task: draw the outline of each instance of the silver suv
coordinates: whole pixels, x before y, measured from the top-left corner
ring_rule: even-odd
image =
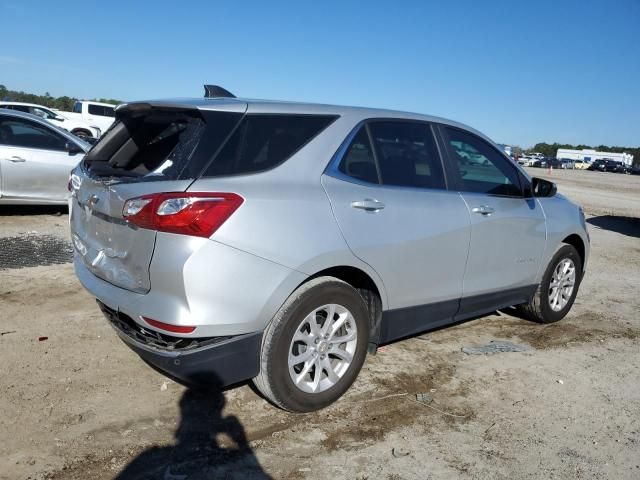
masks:
[[[556,322],[567,314],[575,299],[588,256],[589,239],[581,209],[556,192],[555,184],[529,176],[484,135],[459,123],[430,116],[375,109],[221,98],[133,103],[117,108],[116,122],[73,172],[70,181],[71,225],[77,275],[124,342],[150,364],[181,382],[231,384],[251,379],[268,400],[289,411],[306,412],[325,407],[340,397],[355,379],[367,354],[381,345],[434,328],[514,306],[530,318],[543,323]]]

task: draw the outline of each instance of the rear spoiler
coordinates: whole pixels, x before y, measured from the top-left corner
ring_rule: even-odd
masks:
[[[215,85],[211,85],[205,84],[204,87],[205,92],[204,95],[205,98],[235,98],[237,97],[227,90],[219,86]]]

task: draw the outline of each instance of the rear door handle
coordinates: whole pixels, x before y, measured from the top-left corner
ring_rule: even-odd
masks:
[[[484,216],[489,216],[495,212],[494,208],[484,205],[483,205],[476,207],[472,208],[472,212],[480,214]]]
[[[19,163],[26,162],[26,159],[18,156],[13,156],[7,159],[7,160],[15,163]]]
[[[376,212],[385,208],[385,204],[379,201],[371,199],[363,199],[365,200],[351,202],[351,205],[353,208],[362,209],[369,212]]]

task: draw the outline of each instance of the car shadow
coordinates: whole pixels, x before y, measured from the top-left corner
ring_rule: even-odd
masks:
[[[592,217],[587,219],[587,223],[601,229],[604,229],[632,237],[640,238],[640,218],[629,217],[625,216],[604,215]]]
[[[66,215],[68,212],[68,207],[65,205],[0,205],[0,216],[24,216],[47,215]]]
[[[223,390],[215,379],[207,378],[207,389],[187,389],[180,400],[181,420],[175,432],[176,444],[169,446],[148,448],[129,463],[115,479],[122,480],[161,479],[177,480],[182,479],[200,479],[204,480],[226,478],[263,480],[273,478],[262,469],[248,442],[244,428],[238,419],[233,415],[223,416],[222,412],[226,403]]]

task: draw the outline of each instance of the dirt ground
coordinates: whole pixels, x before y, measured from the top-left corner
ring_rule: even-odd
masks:
[[[291,415],[269,405],[247,385],[222,392],[201,393],[188,390],[155,372],[120,342],[101,315],[93,299],[80,286],[69,263],[0,270],[0,479],[77,479],[158,478],[166,480],[244,478],[305,479],[482,479],[583,478],[638,479],[640,470],[640,176],[578,171],[555,171],[552,176],[562,192],[585,207],[592,239],[592,257],[574,308],[562,322],[544,327],[506,314],[493,315],[390,345],[369,358],[353,388],[336,405],[310,415]],[[56,209],[20,209],[0,208],[0,241],[31,234],[67,238],[67,215]],[[531,351],[480,356],[462,354],[462,347],[482,344],[492,340],[504,340],[531,346]],[[428,394],[434,401],[418,403],[415,394]],[[533,174],[548,176],[546,170],[532,169]]]

